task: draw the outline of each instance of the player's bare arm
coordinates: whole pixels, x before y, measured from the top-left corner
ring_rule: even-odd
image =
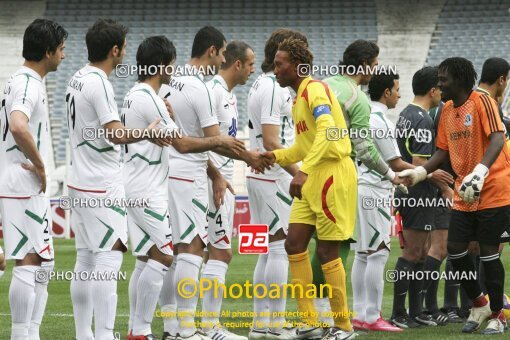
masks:
[[[267,124],[262,124],[262,134],[263,144],[264,148],[268,151],[272,151],[277,149],[281,149],[285,148],[280,144],[280,136],[279,138],[280,130],[280,126]],[[289,173],[290,175],[295,176],[300,168],[296,164],[292,164],[287,166],[283,166],[283,169]]]
[[[134,137],[131,130],[126,128],[121,122],[117,121],[112,121],[104,125],[104,127],[107,131],[110,141],[115,144],[129,144],[141,141],[142,140],[149,139],[153,143],[159,146],[163,147],[168,146],[172,144],[172,140],[170,136],[166,137],[159,136],[158,137],[156,133],[158,129],[157,127],[161,120],[159,119],[150,124],[146,129],[150,132],[147,134],[141,134],[141,137],[137,138]],[[117,133],[118,130],[124,130],[125,133]],[[148,136],[153,136],[153,138],[148,138]]]
[[[227,181],[225,179],[211,161],[212,160],[207,160],[207,176],[211,179],[214,195],[214,202],[217,209],[223,204],[224,200],[224,196],[227,189],[233,194],[235,194],[234,190],[230,183]]]
[[[175,138],[171,141],[173,146],[179,153],[198,153],[212,150],[219,148],[231,150],[235,153],[240,154],[246,150],[243,142],[233,137],[226,135],[219,135],[217,136],[201,138],[186,136],[181,137],[183,138]]]
[[[211,150],[223,156],[235,159],[244,161],[250,166],[254,168],[255,170],[263,173],[265,169],[269,169],[271,164],[266,161],[259,152],[245,150],[237,154],[234,150],[222,147],[217,147]],[[213,125],[203,129],[205,137],[209,137],[218,136],[222,133],[220,133],[219,125]]]
[[[30,160],[31,164],[25,163],[22,165],[24,169],[31,171],[36,175],[41,183],[41,188],[40,193],[46,191],[46,175],[43,161],[28,127],[28,118],[22,111],[13,111],[10,116],[10,121],[9,128],[11,133],[19,148],[26,156]]]

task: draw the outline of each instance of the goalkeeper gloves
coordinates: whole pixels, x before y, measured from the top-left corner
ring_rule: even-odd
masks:
[[[480,195],[484,182],[485,177],[488,175],[489,169],[483,164],[479,163],[469,175],[465,176],[460,186],[459,191],[459,195],[465,202],[469,203],[473,203],[474,201],[479,199]]]
[[[423,166],[419,166],[413,169],[407,169],[401,172],[400,171],[399,177],[402,178],[408,178],[411,182],[410,186],[414,186],[418,183],[427,179],[427,173],[424,167]]]

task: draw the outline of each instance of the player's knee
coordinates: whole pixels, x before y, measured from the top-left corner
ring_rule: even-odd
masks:
[[[3,271],[4,271],[6,267],[6,263],[5,258],[3,255],[0,255],[0,270]]]
[[[307,249],[300,246],[300,245],[295,243],[288,239],[286,239],[285,242],[285,249],[288,255],[293,255],[302,253]]]
[[[423,256],[423,252],[421,248],[419,247],[406,247],[408,248],[404,248],[403,256],[402,257],[408,261],[415,263],[420,261],[421,260]]]
[[[316,252],[320,262],[323,264],[327,263],[338,258],[338,248],[322,247],[317,247],[317,248]]]

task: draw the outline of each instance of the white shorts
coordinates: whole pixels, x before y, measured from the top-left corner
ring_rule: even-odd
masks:
[[[169,176],[169,203],[168,205],[169,209],[173,243],[174,245],[179,243],[190,244],[197,234],[207,246],[207,222],[208,200],[208,192],[207,175],[205,171],[193,177],[176,176],[172,175]]]
[[[172,233],[169,220],[168,207],[168,201],[150,201],[150,207],[128,207],[127,212],[127,216],[129,236],[133,255],[138,256],[146,256],[150,248],[155,244],[161,252],[167,255],[173,255]]]
[[[76,247],[78,249],[87,249],[95,253],[105,251],[110,251],[118,239],[121,241],[127,249],[127,223],[126,208],[122,207],[105,207],[101,206],[95,207],[78,207],[72,207],[71,214],[71,228],[74,230]],[[95,199],[103,201],[107,198],[125,198],[124,187],[121,185],[113,187],[107,189],[106,193],[96,193],[88,192],[69,188],[69,196],[74,199]]]
[[[269,226],[269,234],[274,235],[279,229],[283,229],[284,233],[287,235],[289,218],[291,210],[292,200],[289,193],[290,184],[292,177],[288,176],[281,179],[262,179],[251,177],[247,177],[247,183],[248,195],[250,206],[250,214],[251,216],[250,223],[255,224],[265,224]]]
[[[235,206],[235,197],[227,188],[224,198],[224,203],[219,209],[215,210],[212,186],[212,181],[208,179],[209,189],[209,201],[208,224],[208,241],[210,245],[218,249],[231,249],[231,242],[233,225]]]
[[[52,222],[52,216],[49,197],[44,196],[35,195],[27,199],[0,198],[0,211],[2,219],[6,259],[12,259],[21,260],[29,253],[36,253],[42,258],[46,260],[50,260],[54,258],[54,250],[51,232]]]
[[[391,213],[391,208],[388,206],[373,206],[372,202],[387,202],[392,196],[392,189],[383,189],[365,185],[358,185],[358,191],[357,214],[356,222],[357,242],[351,245],[352,249],[358,252],[374,251],[378,249],[381,242],[385,243],[387,248],[390,249]]]

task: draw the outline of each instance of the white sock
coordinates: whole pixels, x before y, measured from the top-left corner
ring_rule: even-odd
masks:
[[[73,306],[73,310],[76,333],[76,340],[90,340],[94,339],[92,328],[93,309],[92,292],[92,281],[88,280],[81,280],[79,274],[70,284],[71,298]],[[93,272],[95,264],[95,259],[92,251],[85,249],[78,249],[74,271],[76,273],[88,272],[89,273]]]
[[[128,330],[128,334],[133,328],[133,321],[135,317],[136,310],[137,288],[139,277],[146,265],[146,262],[140,261],[138,258],[135,263],[135,267],[133,272],[130,278],[128,290],[129,302],[130,311],[129,315]]]
[[[28,335],[31,317],[32,316],[35,300],[35,272],[42,267],[36,266],[17,266],[13,268],[13,274],[9,290],[9,301],[11,312],[12,325],[11,334],[11,340],[24,340],[28,339]]]
[[[159,303],[161,307],[162,317],[163,315],[164,332],[168,332],[173,336],[175,336],[177,332],[177,328],[178,324],[176,314],[177,308],[175,296],[176,294],[176,289],[174,284],[175,278],[175,271],[177,260],[178,255],[174,255],[172,264],[164,278],[162,287],[159,299]]]
[[[366,323],[373,323],[379,319],[381,311],[384,286],[383,275],[384,277],[384,268],[389,256],[389,249],[381,249],[367,257],[367,262],[365,274],[366,300]]]
[[[35,284],[35,294],[34,308],[32,313],[30,326],[29,329],[29,340],[40,340],[39,333],[40,326],[43,318],[48,296],[47,290],[48,286],[48,281],[44,281],[38,282],[36,279]],[[54,261],[47,261],[42,263],[39,270],[43,270],[47,272],[47,278],[53,270],[54,266]]]
[[[352,268],[351,275],[353,295],[353,300],[354,318],[364,323],[366,319],[366,311],[365,274],[367,266],[367,254],[360,253],[356,252]]]
[[[267,316],[269,312],[269,305],[268,298],[257,298],[253,297],[254,312],[253,325],[253,329],[259,330],[263,331],[268,329],[269,317]],[[259,255],[257,263],[254,272],[253,283],[255,287],[258,284],[265,284],[265,275],[266,267],[268,259],[268,254]],[[257,295],[261,296],[263,293],[262,291]]]
[[[178,288],[179,282],[188,282],[190,283],[183,286],[181,291],[187,295],[181,294],[176,294],[177,310],[179,323],[178,328],[178,333],[183,337],[188,337],[195,333],[196,329],[194,322],[194,318],[199,296],[197,288],[199,284],[198,280],[200,267],[203,261],[202,257],[188,253],[180,253],[177,261],[175,273],[175,279],[174,283]],[[195,282],[195,287],[193,287],[192,282]],[[194,290],[196,294],[192,295]],[[191,296],[188,299],[187,296]]]
[[[282,240],[269,243],[268,256],[265,268],[264,280],[267,287],[272,287],[271,284],[278,285],[283,288],[287,282],[288,276],[288,269],[289,265],[288,258],[284,245],[286,240]],[[278,298],[274,298],[268,299],[269,311],[269,324],[271,325],[270,330],[277,332],[281,330],[285,325],[286,298],[283,294]]]
[[[324,297],[322,298],[315,298],[314,301],[315,306],[318,313],[319,323],[320,321],[322,324],[326,324],[329,328],[334,326],[334,321],[332,315],[333,315],[328,297]]]
[[[202,327],[206,330],[210,330],[217,324],[219,324],[219,319],[223,297],[223,289],[214,290],[214,287],[221,285],[225,283],[225,278],[228,267],[227,263],[217,260],[208,260],[203,271],[202,278],[206,280],[205,282],[210,281],[213,288],[205,291],[202,303],[202,311],[204,316],[202,318]],[[213,282],[217,279],[217,283]]]
[[[94,254],[96,262],[95,271],[98,275],[98,279],[92,282],[92,288],[94,312],[95,336],[95,340],[110,340],[114,338],[113,330],[115,322],[117,302],[117,281],[115,276],[118,274],[123,260],[123,255],[121,251],[112,250],[112,251],[99,252]],[[111,276],[113,280],[99,279],[100,275],[107,276]]]
[[[133,325],[133,335],[147,335],[152,334],[151,328],[151,324],[163,283],[164,278],[168,270],[168,267],[161,263],[152,259],[149,259],[138,281],[137,292],[136,312]]]

